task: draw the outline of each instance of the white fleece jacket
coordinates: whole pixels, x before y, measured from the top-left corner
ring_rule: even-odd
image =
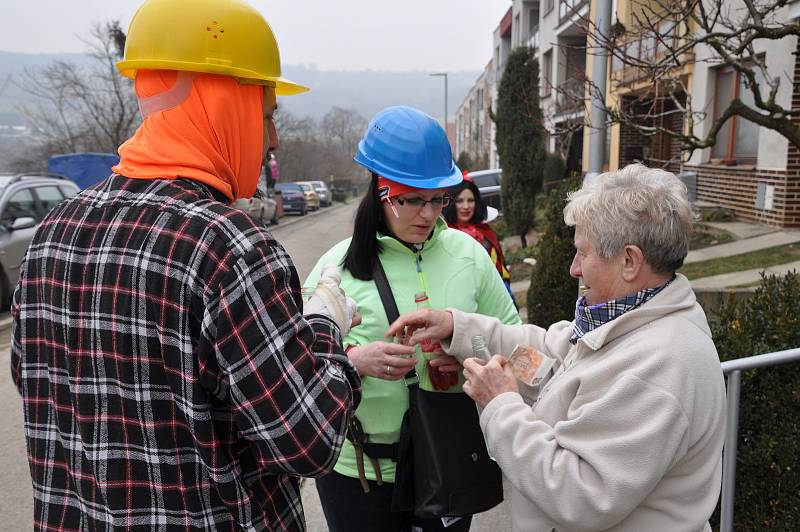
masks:
[[[715,507],[721,484],[721,457],[725,424],[725,388],[720,363],[703,310],[697,303],[687,278],[680,276],[647,303],[586,334],[574,347],[569,341],[573,323],[560,322],[545,330],[534,325],[506,326],[492,318],[453,310],[454,332],[451,343],[443,342],[445,351],[463,360],[471,355],[471,336],[483,333],[492,352],[508,355],[516,344],[532,345],[562,364],[530,408],[517,393],[504,393],[492,400],[483,411],[480,419],[490,452],[513,485],[512,516],[514,532],[563,531],[711,531],[707,521]]]

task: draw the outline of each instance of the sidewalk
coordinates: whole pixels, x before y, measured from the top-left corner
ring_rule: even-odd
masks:
[[[800,242],[800,230],[782,230],[778,228],[741,222],[720,222],[707,224],[732,233],[737,240],[696,250],[690,251],[683,263],[688,264],[738,255],[769,248]],[[731,273],[696,279],[691,282],[692,286],[695,290],[713,290],[756,283],[760,280],[760,272],[765,271],[769,274],[783,275],[792,270],[800,271],[800,261],[786,264]],[[530,284],[529,279],[512,283],[511,288],[515,294],[527,291]],[[525,320],[525,309],[520,309],[520,316]]]
[[[791,263],[730,273],[706,277],[691,281],[691,285],[694,290],[714,290],[753,284],[759,282],[761,278],[761,272],[781,276],[793,270],[800,272],[800,261],[796,261]]]
[[[779,230],[774,232],[721,244],[700,249],[689,252],[683,264],[688,264],[742,254],[767,248],[800,242],[800,231],[784,230]]]

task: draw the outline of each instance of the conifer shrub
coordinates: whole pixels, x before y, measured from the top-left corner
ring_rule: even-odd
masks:
[[[742,372],[740,401],[734,524],[737,531],[800,530],[800,410],[800,362],[786,364]],[[793,272],[783,276],[763,276],[760,285],[750,298],[743,300],[728,299],[712,323],[712,330],[721,361],[800,347],[800,276]],[[712,524],[718,524],[718,511],[712,520]]]
[[[544,139],[545,130],[542,110],[539,103],[539,67],[535,52],[527,47],[519,47],[510,52],[498,89],[497,112],[491,114],[496,126],[496,143],[500,164],[503,170],[501,197],[502,210],[510,231],[521,238],[523,248],[527,246],[526,235],[533,227],[536,194],[541,191],[543,179],[543,169],[546,151]]]
[[[527,294],[527,310],[528,322],[545,328],[553,323],[563,320],[572,320],[578,292],[578,282],[570,276],[569,270],[574,254],[574,228],[566,225],[563,218],[563,211],[567,201],[566,197],[569,192],[578,188],[580,183],[576,180],[570,180],[552,188],[544,202],[544,219],[541,237],[537,244],[538,251],[536,255],[537,264],[532,273],[530,285]]]

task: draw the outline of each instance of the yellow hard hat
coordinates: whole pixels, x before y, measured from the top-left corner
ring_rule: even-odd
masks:
[[[133,78],[137,69],[174,70],[209,73],[231,76],[251,83],[275,86],[277,95],[285,96],[305,92],[308,88],[281,77],[280,53],[272,30],[260,13],[242,0],[146,0],[133,17],[128,32],[123,60],[116,64],[122,75]]]

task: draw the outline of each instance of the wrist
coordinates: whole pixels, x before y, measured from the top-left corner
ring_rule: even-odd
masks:
[[[352,344],[354,345],[347,344],[344,349],[345,353],[355,368],[359,376],[363,378],[363,373],[359,366],[359,358],[360,346],[357,344]]]
[[[452,338],[454,331],[454,319],[452,311],[450,309],[445,309],[446,323],[447,330],[451,333],[446,337],[448,340]]]

